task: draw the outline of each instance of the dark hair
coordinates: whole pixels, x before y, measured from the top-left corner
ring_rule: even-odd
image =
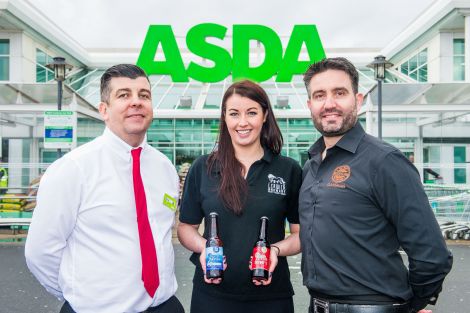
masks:
[[[358,93],[358,86],[359,76],[358,72],[355,67],[350,61],[345,58],[341,57],[335,58],[326,58],[318,62],[312,64],[305,73],[303,78],[305,85],[307,89],[308,96],[310,99],[311,95],[309,84],[314,75],[330,70],[339,70],[345,72],[350,78],[354,94]]]
[[[100,89],[101,99],[102,102],[108,102],[111,91],[110,86],[110,82],[112,78],[117,77],[125,77],[133,79],[140,77],[144,77],[150,82],[144,70],[137,66],[132,64],[119,64],[111,67],[106,70],[102,76],[101,79]]]
[[[229,98],[235,94],[248,98],[260,104],[264,114],[267,115],[261,130],[260,139],[262,147],[269,150],[274,154],[280,154],[283,143],[283,138],[280,130],[275,118],[268,96],[262,87],[252,81],[244,80],[232,84],[226,91],[223,97],[221,111],[221,115],[219,127],[218,147],[210,155],[207,162],[209,175],[214,168],[220,169],[221,180],[218,192],[225,206],[236,214],[241,215],[243,210],[243,206],[246,199],[248,187],[246,181],[241,175],[243,166],[235,156],[235,152],[225,119],[226,104]]]

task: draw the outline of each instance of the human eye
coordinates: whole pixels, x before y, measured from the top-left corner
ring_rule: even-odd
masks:
[[[232,112],[234,111],[230,112],[229,111],[229,116],[234,117],[238,116],[238,112]]]
[[[248,114],[250,116],[254,116],[258,115],[258,112],[256,111],[249,111]]]
[[[141,98],[149,100],[147,99],[151,99],[151,95],[147,93],[142,93],[140,96]]]
[[[127,92],[120,92],[122,93],[118,93],[117,97],[123,99],[127,98],[129,95]]]
[[[313,99],[317,101],[320,101],[324,99],[325,98],[325,94],[323,93],[316,93],[313,95]]]
[[[346,95],[347,94],[345,90],[341,89],[336,91],[336,96],[341,97]]]

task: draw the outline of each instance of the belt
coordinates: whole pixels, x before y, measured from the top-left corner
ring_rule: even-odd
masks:
[[[314,313],[409,313],[411,312],[408,304],[394,304],[374,305],[356,304],[334,303],[328,301],[328,300],[311,297],[309,313]]]

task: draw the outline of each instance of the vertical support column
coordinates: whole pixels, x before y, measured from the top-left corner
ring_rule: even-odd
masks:
[[[29,173],[29,181],[33,180],[34,179],[39,176],[40,170],[39,172],[40,168],[39,162],[40,164],[39,147],[39,139],[35,136],[36,132],[33,130],[32,132],[33,136],[31,137],[30,148],[30,163],[31,165]],[[38,126],[32,126],[33,127],[31,128],[36,127]]]
[[[9,163],[8,182],[9,192],[14,193],[21,193],[23,190],[22,173],[23,153],[23,139],[9,139],[9,153],[8,157]]]
[[[72,145],[71,150],[75,149],[77,146],[78,126],[78,116],[77,109],[78,105],[76,95],[77,94],[73,93],[72,100],[70,104],[70,110],[73,111],[73,132]]]
[[[363,104],[363,108],[365,105],[366,111],[366,133],[373,135],[373,126],[374,122],[373,113],[373,102],[371,99],[370,93],[365,104]]]
[[[414,148],[414,163],[416,167],[417,168],[421,178],[421,181],[423,181],[423,130],[423,126],[418,126],[419,130],[418,131],[418,136],[415,141]]]
[[[464,14],[465,33],[464,37],[465,47],[465,80],[466,82],[470,82],[470,11],[465,11]]]

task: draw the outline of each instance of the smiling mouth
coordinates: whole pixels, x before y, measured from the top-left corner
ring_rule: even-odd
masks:
[[[251,130],[237,130],[237,133],[244,135],[249,133]]]
[[[326,113],[328,114],[324,114],[323,113],[322,118],[337,117],[339,117],[342,115],[338,113]]]
[[[144,115],[140,114],[135,114],[127,116],[128,118],[137,117],[142,117],[143,119]]]

